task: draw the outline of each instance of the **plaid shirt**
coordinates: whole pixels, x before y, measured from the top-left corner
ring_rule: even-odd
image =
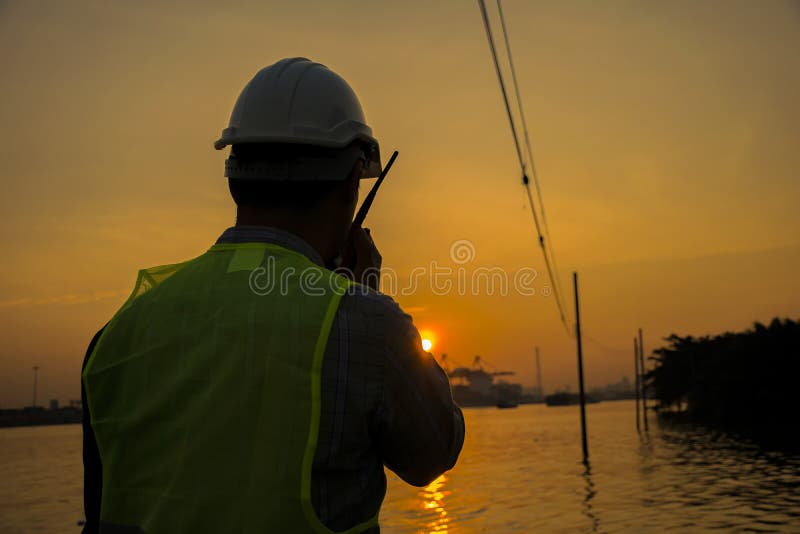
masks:
[[[447,376],[431,356],[422,350],[419,335],[411,320],[391,298],[377,292],[357,292],[343,296],[331,329],[324,356],[321,380],[321,410],[318,442],[312,469],[312,503],[322,523],[332,530],[345,530],[372,517],[380,507],[386,491],[385,465],[410,484],[422,486],[454,466],[465,437],[462,412],[453,401]],[[84,452],[86,533],[98,531],[102,478],[100,459],[89,420],[88,407],[84,398]],[[324,263],[317,251],[299,237],[279,229],[262,227],[231,227],[221,235],[216,243],[266,242],[299,252],[321,267]],[[98,331],[87,352],[87,359],[100,335]],[[378,527],[367,532],[380,532]]]

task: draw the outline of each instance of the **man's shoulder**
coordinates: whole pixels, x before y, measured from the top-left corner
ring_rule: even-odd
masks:
[[[407,344],[408,339],[418,336],[411,316],[405,312],[395,300],[387,295],[362,286],[356,286],[344,295],[341,301],[337,315],[338,320],[344,319],[351,334],[363,333],[374,342],[379,342],[387,348],[394,347]]]
[[[343,296],[339,307],[340,311],[350,314],[364,315],[378,319],[393,321],[411,322],[411,316],[404,312],[397,302],[389,296],[364,286],[358,285],[351,287],[349,291]]]

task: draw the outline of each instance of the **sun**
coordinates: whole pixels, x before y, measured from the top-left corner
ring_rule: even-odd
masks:
[[[432,348],[433,344],[431,340],[426,338],[422,339],[422,347],[427,353]]]

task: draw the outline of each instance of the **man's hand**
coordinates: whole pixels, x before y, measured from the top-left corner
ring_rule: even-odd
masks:
[[[359,227],[352,229],[352,233],[350,237],[355,257],[355,264],[352,274],[353,280],[369,287],[375,290],[379,290],[380,272],[382,261],[381,255],[371,237],[370,230]]]

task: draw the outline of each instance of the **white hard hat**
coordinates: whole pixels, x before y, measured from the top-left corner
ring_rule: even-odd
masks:
[[[364,178],[379,176],[381,168],[379,146],[366,122],[362,108],[355,93],[345,80],[323,65],[304,58],[286,58],[260,70],[244,88],[236,101],[228,126],[214,145],[218,150],[230,145],[262,143],[283,143],[319,147],[327,153],[317,165],[308,157],[303,159],[304,169],[294,168],[287,164],[251,166],[247,167],[237,162],[233,153],[226,163],[226,176],[233,178],[252,178],[281,180],[300,179],[341,179],[345,177],[329,171],[331,166],[337,167],[330,153],[342,153],[337,166],[349,171],[360,156],[364,161]],[[358,140],[365,149],[352,150]]]

